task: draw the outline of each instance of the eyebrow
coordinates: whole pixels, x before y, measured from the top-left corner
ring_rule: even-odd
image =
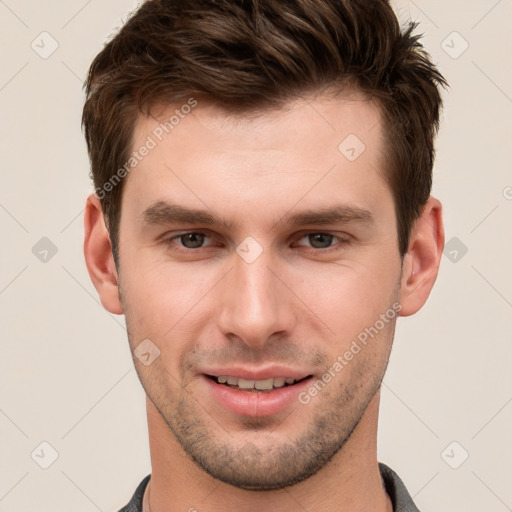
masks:
[[[145,223],[150,225],[169,224],[176,222],[190,224],[217,225],[229,229],[233,229],[234,225],[229,221],[206,210],[194,209],[188,208],[180,205],[159,201],[144,210],[141,215]]]
[[[175,223],[198,224],[221,227],[227,230],[234,230],[236,224],[207,210],[187,208],[183,206],[162,201],[158,201],[144,210],[141,215],[143,221],[149,225],[162,225]],[[294,227],[312,224],[317,225],[323,225],[354,222],[369,224],[375,221],[371,211],[358,207],[344,204],[331,206],[317,210],[310,209],[286,215],[274,224],[274,228],[287,226]]]

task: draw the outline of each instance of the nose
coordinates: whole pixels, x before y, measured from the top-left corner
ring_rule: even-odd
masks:
[[[292,332],[296,321],[297,309],[293,307],[293,295],[283,282],[285,276],[280,275],[279,268],[272,261],[264,251],[255,261],[249,263],[237,254],[234,255],[234,266],[226,277],[220,302],[219,328],[224,335],[231,339],[237,339],[249,346],[256,348],[262,348],[270,338],[276,335],[287,336]]]

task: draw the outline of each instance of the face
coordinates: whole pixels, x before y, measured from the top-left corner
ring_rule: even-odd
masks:
[[[159,112],[158,118],[140,118],[136,126],[133,149],[156,142],[126,179],[121,208],[119,267],[119,286],[132,352],[145,340],[150,353],[160,355],[148,365],[133,357],[141,384],[184,452],[210,475],[235,486],[250,489],[279,488],[297,483],[318,472],[344,445],[379,388],[388,361],[398,309],[401,269],[393,198],[384,178],[382,127],[378,107],[356,95],[346,98],[298,100],[277,111],[246,117],[229,116],[219,108],[200,103],[167,134],[159,127],[161,120],[170,118],[175,108]]]

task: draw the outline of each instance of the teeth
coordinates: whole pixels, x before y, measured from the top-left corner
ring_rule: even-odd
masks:
[[[255,385],[255,381],[253,380],[249,380],[241,379],[242,378],[238,379],[238,387],[242,389],[254,389]]]
[[[274,378],[273,387],[278,388],[283,387],[285,383],[285,378]]]
[[[268,379],[259,381],[255,381],[255,388],[259,390],[269,390],[273,388],[274,381],[273,377]]]
[[[290,385],[295,383],[297,379],[291,378],[286,378],[282,377],[276,378],[271,378],[263,380],[249,380],[227,376],[220,376],[215,379],[221,384],[226,384],[248,390],[254,389],[261,390],[270,390],[274,388],[282,388],[285,384]]]

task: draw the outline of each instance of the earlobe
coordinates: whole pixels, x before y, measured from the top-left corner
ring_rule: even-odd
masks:
[[[110,312],[114,314],[123,314],[123,309],[119,296],[118,283],[118,276],[115,266],[109,234],[106,228],[103,213],[99,199],[92,193],[87,200],[84,219],[84,254],[88,271],[92,281],[99,295],[102,305]]]
[[[430,197],[425,206],[421,215],[416,221],[411,232],[408,251],[404,258],[402,274],[400,300],[402,307],[400,316],[409,316],[420,310],[428,298],[437,277],[444,244],[444,230],[442,218],[442,205],[436,198]]]

